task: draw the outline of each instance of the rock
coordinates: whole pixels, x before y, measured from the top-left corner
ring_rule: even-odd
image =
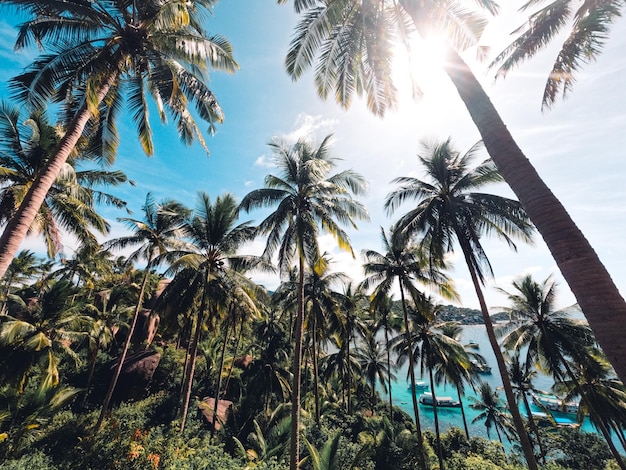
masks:
[[[160,362],[160,353],[153,351],[144,351],[127,356],[121,371],[116,388],[115,397],[117,401],[123,401],[129,399],[134,399],[141,398],[146,395],[147,388]],[[110,376],[112,376],[118,363],[116,360],[109,368]]]
[[[253,358],[251,355],[247,354],[246,355],[234,358],[233,361],[233,366],[242,369],[244,369],[252,362]]]
[[[132,343],[136,345],[139,344],[143,344],[146,348],[151,344],[156,334],[160,322],[160,318],[157,314],[153,314],[151,310],[143,310],[139,312],[136,326],[133,334]]]
[[[215,430],[219,430],[222,424],[226,422],[233,402],[228,400],[218,400],[217,417],[215,424]],[[209,424],[209,425],[213,425],[213,415],[215,407],[215,398],[205,397],[198,405],[199,409]]]

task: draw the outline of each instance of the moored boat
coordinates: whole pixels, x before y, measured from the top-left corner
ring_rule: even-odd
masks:
[[[425,390],[429,388],[428,384],[426,382],[422,381],[416,381],[415,384],[415,388],[416,392],[421,390]],[[412,388],[413,387],[409,386],[407,387],[407,391],[411,392]]]
[[[579,404],[575,402],[566,402],[554,395],[547,394],[541,393],[532,393],[532,399],[535,404],[548,410],[552,411],[568,413],[577,413],[579,408]]]
[[[440,396],[442,397],[437,396],[437,407],[452,407],[454,408],[462,406],[459,401],[455,400],[451,397],[445,396]],[[420,397],[419,402],[425,405],[429,406],[433,406],[434,402],[432,393],[428,392],[424,392]]]

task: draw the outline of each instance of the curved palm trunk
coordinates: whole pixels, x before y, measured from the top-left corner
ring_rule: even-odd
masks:
[[[437,454],[439,465],[440,470],[444,470],[443,453],[441,444],[439,423],[438,414],[438,409],[435,388],[435,384],[432,369],[429,364],[429,374],[430,384],[433,402],[433,408],[435,429],[437,450]]]
[[[124,344],[123,350],[116,367],[108,390],[103,403],[99,417],[94,429],[94,434],[98,432],[103,422],[106,413],[109,407],[111,400],[125,361],[135,329],[143,301],[146,286],[153,259],[153,253],[150,252],[143,277],[138,300],[135,309],[131,325],[129,329],[127,337]]]
[[[626,317],[626,304],[608,272],[587,240],[560,202],[543,181],[516,143],[489,98],[468,66],[454,50],[448,49],[445,71],[452,81],[478,129],[487,150],[502,176],[514,192],[541,235],[594,332],[596,338],[621,380],[626,382],[626,344],[623,340]],[[403,4],[409,0],[400,0]]]
[[[184,431],[191,395],[196,362],[199,343],[201,339],[202,327],[204,320],[204,316],[207,305],[206,289],[203,289],[202,300],[195,327],[194,335],[192,339],[189,353],[189,357],[187,361],[187,370],[185,373],[183,406],[182,411],[180,430],[181,434]]]
[[[92,117],[92,112],[84,101],[68,125],[66,133],[61,140],[56,154],[50,158],[29,189],[17,211],[7,224],[0,238],[0,279],[4,275],[25,237],[49,191],[82,134],[85,126]],[[117,67],[113,66],[113,70],[102,84],[101,88],[97,91],[95,107],[101,103],[117,77]]]
[[[518,434],[524,455],[530,470],[539,470],[534,453],[532,444],[525,429],[523,421],[516,402],[504,358],[500,349],[495,333],[477,274],[470,258],[469,249],[463,241],[462,234],[458,233],[457,234],[479,301],[480,307],[488,338],[496,359],[497,364],[502,380],[506,398],[509,410],[512,416],[514,425]]]
[[[457,394],[459,402],[461,405],[461,409],[462,417],[464,428],[465,433],[468,440],[470,439],[467,421],[463,403],[461,390],[459,386],[456,387],[457,391]]]
[[[301,384],[302,341],[303,337],[304,317],[304,260],[301,249],[300,251],[299,262],[299,280],[298,309],[294,326],[295,332],[295,341],[293,371],[292,402],[292,410],[290,453],[290,470],[297,470],[299,465],[299,438],[300,416]]]
[[[415,377],[413,351],[412,341],[409,329],[409,323],[404,290],[401,282],[399,282],[400,286],[400,290],[403,313],[403,319],[405,327],[405,332],[407,341],[409,366],[409,372],[410,376],[412,401],[416,425],[418,446],[418,453],[421,470],[426,470],[427,468],[424,450],[423,438],[419,416],[419,409],[415,390]]]

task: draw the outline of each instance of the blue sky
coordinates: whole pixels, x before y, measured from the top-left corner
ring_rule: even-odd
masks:
[[[262,186],[264,176],[272,171],[268,142],[277,136],[288,141],[304,135],[317,142],[329,133],[334,133],[333,154],[342,159],[338,169],[352,168],[365,176],[370,186],[368,195],[364,200],[372,221],[359,223],[359,231],[349,231],[357,259],[338,251],[329,237],[323,237],[322,245],[335,259],[334,269],[351,274],[358,281],[361,277],[359,253],[364,248],[380,249],[380,226],[388,228],[395,219],[387,217],[382,209],[385,195],[394,188],[389,181],[400,175],[420,176],[416,155],[422,139],[444,139],[450,136],[462,152],[480,138],[463,105],[441,70],[420,76],[426,96],[416,103],[401,72],[407,65],[398,61],[399,106],[383,119],[372,116],[358,99],[347,112],[331,101],[322,102],[317,96],[310,72],[294,84],[284,71],[283,62],[297,18],[289,5],[277,6],[273,0],[222,0],[207,28],[212,34],[223,34],[231,41],[240,69],[234,74],[212,73],[210,85],[227,115],[215,136],[206,138],[211,154],[208,158],[199,144],[187,148],[178,141],[174,126],[163,126],[153,119],[156,151],[153,158],[146,158],[127,119],[119,122],[122,138],[116,168],[124,170],[137,186],[120,191],[137,218],[148,191],[158,200],[172,197],[192,207],[199,189],[208,192],[213,197],[229,191],[239,199],[249,191]],[[477,63],[474,68],[515,139],[588,238],[623,293],[626,289],[626,262],[625,226],[626,174],[626,99],[622,90],[626,68],[626,24],[623,19],[614,25],[607,47],[597,62],[588,65],[579,75],[573,93],[549,112],[541,113],[540,100],[554,50],[547,51],[498,82]],[[555,264],[538,235],[534,247],[520,246],[517,254],[498,241],[485,243],[496,276],[486,290],[489,305],[497,306],[505,303],[493,286],[509,289],[512,278],[531,272],[539,281],[552,274],[560,280]],[[12,49],[16,31],[3,18],[0,22],[1,95],[6,96],[6,80],[20,71],[34,56],[35,50],[15,55]],[[507,43],[506,34],[521,22],[511,10],[493,21],[484,41],[496,52]],[[465,306],[478,306],[461,258],[455,255],[453,276]],[[564,306],[575,302],[562,280],[560,304]],[[112,236],[122,235],[123,227],[112,219]],[[259,275],[259,281],[271,288],[278,280]],[[503,184],[492,189],[501,194],[512,195]],[[27,240],[22,247],[37,249],[37,240]],[[260,220],[260,213],[251,213],[246,219]],[[125,214],[106,210],[111,219]],[[249,249],[260,250],[261,241]]]

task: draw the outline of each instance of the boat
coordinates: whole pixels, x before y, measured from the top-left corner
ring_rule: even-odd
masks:
[[[445,396],[437,397],[437,407],[449,407],[454,408],[462,406],[459,401],[455,400],[451,397]],[[424,392],[420,397],[419,402],[423,404],[429,406],[433,406],[433,398],[432,393],[428,392]]]
[[[579,409],[579,404],[573,401],[567,402],[561,399],[554,395],[542,393],[533,393],[532,398],[533,402],[538,406],[546,409],[552,411],[568,413],[577,413]]]
[[[564,427],[579,428],[580,424],[574,420],[570,418],[566,417],[560,417],[554,416],[548,413],[532,411],[532,416],[538,426],[543,427],[552,427],[556,425],[558,427]]]
[[[480,345],[478,343],[473,340],[469,340],[469,341],[465,346],[468,348],[474,349],[475,350],[480,349]]]
[[[415,388],[416,392],[420,390],[425,390],[429,388],[428,384],[424,381],[416,381],[415,384]],[[411,392],[412,388],[413,387],[409,386],[407,387],[407,391]]]
[[[479,362],[479,361],[475,359],[471,359],[470,361],[472,365],[479,374],[490,374],[492,373],[491,368],[490,366],[483,362]]]

